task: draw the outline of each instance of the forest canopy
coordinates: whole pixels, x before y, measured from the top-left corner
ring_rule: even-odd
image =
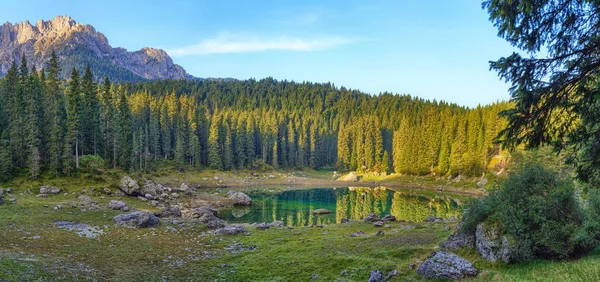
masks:
[[[268,78],[260,80],[152,81],[132,83],[112,83],[107,79],[100,83],[95,83],[93,72],[89,67],[81,72],[73,68],[70,80],[59,81],[60,68],[55,55],[44,70],[29,69],[24,59],[18,66],[15,62],[0,83],[0,130],[1,134],[0,167],[5,181],[23,168],[34,179],[44,172],[58,175],[71,175],[79,170],[81,157],[88,155],[100,156],[105,167],[144,172],[153,170],[161,160],[172,161],[178,170],[187,170],[208,168],[222,170],[269,167],[276,168],[331,168],[379,173],[458,175],[480,175],[487,169],[504,162],[506,155],[493,140],[506,124],[497,114],[509,108],[509,104],[504,102],[469,108],[443,102],[425,100],[407,95],[384,93],[374,96],[328,83],[299,83]]]

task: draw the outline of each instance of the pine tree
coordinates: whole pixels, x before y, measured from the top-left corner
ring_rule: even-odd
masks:
[[[114,168],[117,166],[117,156],[116,152],[117,148],[116,144],[117,140],[116,128],[115,124],[116,112],[115,105],[113,101],[113,96],[111,92],[111,84],[107,76],[104,80],[101,97],[102,102],[101,121],[101,126],[103,146],[103,157],[107,166]]]
[[[12,155],[12,150],[9,138],[8,137],[8,131],[4,130],[0,138],[0,181],[5,181],[9,180],[12,176],[13,171],[12,158],[11,153]]]
[[[381,172],[390,173],[390,160],[389,155],[387,150],[385,150],[383,154],[382,160],[381,163]]]
[[[47,146],[49,153],[48,152],[49,162],[49,169],[57,176],[62,170],[62,156],[64,137],[64,129],[66,114],[64,103],[64,95],[61,90],[59,77],[61,70],[59,66],[58,59],[54,51],[53,51],[46,70],[47,74],[46,82],[47,84],[47,90],[45,99],[46,111],[44,115],[46,119],[46,126],[49,130],[49,141]]]
[[[28,107],[27,105],[27,129],[28,167],[29,173],[31,178],[35,179],[39,176],[41,168],[41,147],[42,143],[41,128],[41,124],[43,120],[43,113],[41,108],[42,96],[42,88],[38,73],[34,65],[28,79],[26,90]]]
[[[119,155],[118,164],[121,169],[126,170],[130,170],[132,163],[132,154],[133,150],[132,143],[132,118],[131,111],[129,106],[127,97],[124,91],[121,88],[119,91],[120,93],[118,105],[118,125]]]
[[[67,92],[67,130],[63,155],[63,172],[67,175],[71,175],[75,166],[77,170],[79,167],[79,143],[81,131],[80,129],[81,123],[81,117],[80,113],[81,109],[81,88],[78,71],[74,68],[72,71],[71,78]]]
[[[82,101],[82,110],[81,114],[82,120],[82,135],[83,139],[81,143],[81,148],[82,154],[90,154],[97,155],[101,150],[99,147],[101,143],[100,141],[102,133],[101,134],[100,117],[101,116],[100,109],[100,104],[98,100],[97,90],[97,86],[93,81],[93,75],[89,65],[86,68],[84,75],[82,79],[81,88],[83,94]]]
[[[210,168],[219,170],[223,170],[223,165],[221,151],[222,153],[222,145],[220,142],[221,137],[220,134],[220,118],[216,113],[212,121],[209,134],[208,141],[208,164]]]

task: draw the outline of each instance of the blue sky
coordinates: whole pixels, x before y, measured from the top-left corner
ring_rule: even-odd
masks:
[[[478,0],[368,0],[294,1],[290,0],[184,1],[65,1],[11,1],[3,4],[0,20],[14,22],[28,20],[33,23],[38,19],[50,19],[58,15],[68,15],[79,22],[92,25],[106,36],[112,46],[136,50],[148,46],[164,49],[192,75],[200,77],[230,77],[242,79],[271,77],[297,81],[328,82],[373,94],[387,91],[474,106],[509,99],[508,85],[500,80],[495,72],[489,70],[488,61],[509,55],[514,49],[502,39],[497,37],[497,31],[488,20],[488,16]]]

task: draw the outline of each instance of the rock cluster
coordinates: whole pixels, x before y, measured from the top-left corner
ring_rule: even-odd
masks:
[[[61,193],[62,190],[60,188],[49,186],[43,186],[41,187],[40,188],[40,194],[47,194],[45,195],[52,194],[57,194]]]

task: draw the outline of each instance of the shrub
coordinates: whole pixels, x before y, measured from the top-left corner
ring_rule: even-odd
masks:
[[[99,172],[104,166],[104,162],[103,158],[99,156],[89,155],[85,155],[80,158],[80,167],[83,171],[92,173]]]
[[[480,223],[490,221],[499,224],[502,233],[515,240],[515,260],[527,260],[536,257],[555,259],[566,259],[583,254],[596,246],[598,234],[600,234],[600,194],[596,192],[590,194],[589,206],[585,210],[575,196],[573,181],[559,177],[555,171],[545,168],[539,164],[531,164],[523,166],[519,171],[511,173],[508,178],[502,183],[500,188],[493,191],[489,196],[476,200],[469,209],[464,218],[463,230],[472,230]]]

